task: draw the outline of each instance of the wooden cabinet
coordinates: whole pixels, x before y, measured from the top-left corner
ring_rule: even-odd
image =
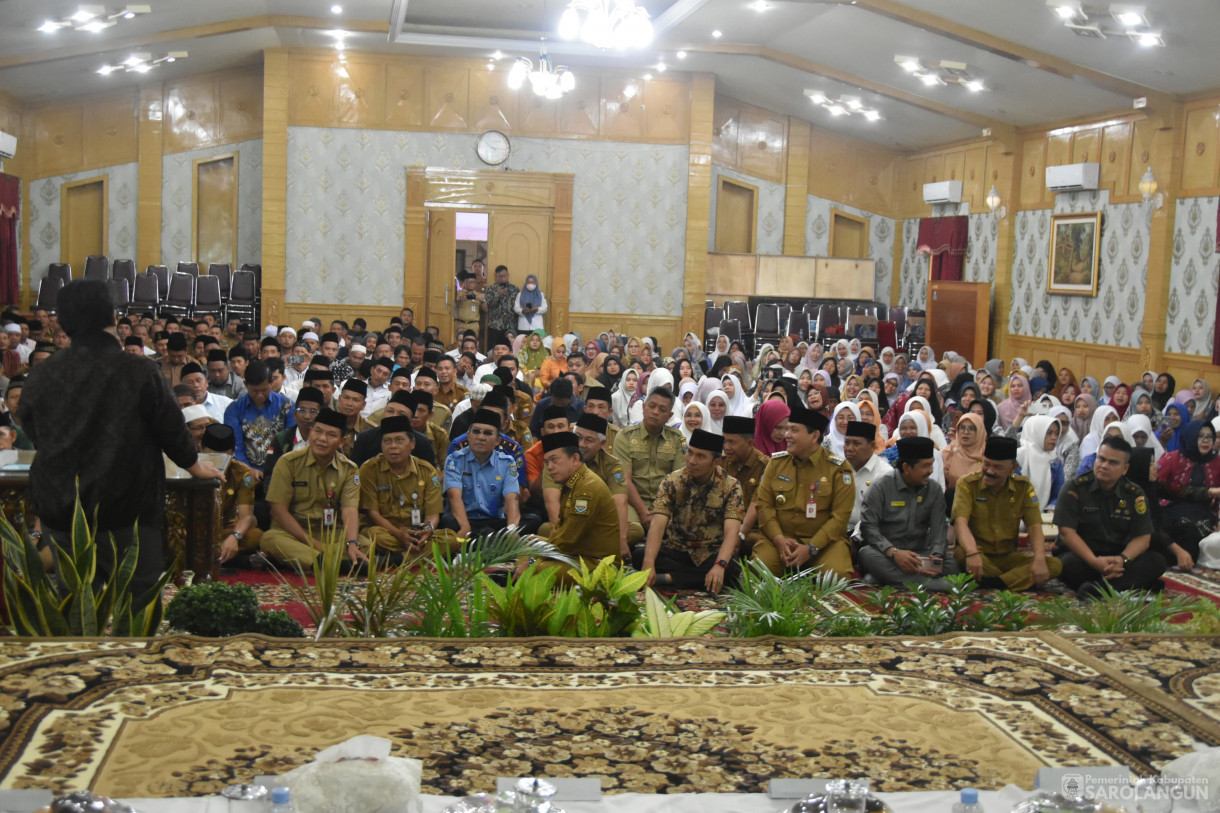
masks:
[[[937,350],[938,355],[951,349],[965,356],[977,368],[987,361],[988,342],[991,315],[990,310],[991,284],[935,280],[929,282],[926,309],[926,343]]]

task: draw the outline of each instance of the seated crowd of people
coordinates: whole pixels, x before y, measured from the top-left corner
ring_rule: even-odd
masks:
[[[923,347],[912,356],[841,339],[829,348],[786,337],[747,356],[744,344],[721,337],[710,353],[694,333],[666,352],[650,337],[533,332],[460,330],[449,344],[431,327],[421,331],[407,307],[381,331],[370,331],[364,320],[267,327],[259,334],[240,322],[132,316],[118,320],[117,335],[126,352],[147,357],[164,372],[199,450],[233,455],[220,494],[224,524],[216,549],[223,562],[260,554],[308,569],[325,543],[341,544],[353,564],[376,552],[399,560],[461,546],[505,527],[542,535],[570,557],[592,564],[608,555],[650,571],[650,584],[715,592],[735,583],[751,558],[777,574],[821,569],[875,583],[946,589],[945,575],[967,571],[986,586],[1027,589],[1157,589],[1167,567],[1195,568],[1200,540],[1215,529],[1220,489],[1217,403],[1204,380],[1176,393],[1172,376],[1148,372],[1134,384],[1073,375],[1046,362],[990,360],[976,371],[960,354]],[[31,448],[16,419],[24,370],[67,343],[52,314],[37,313],[29,321],[9,313],[0,340],[6,383],[0,447]],[[1043,525],[1054,525],[1058,539],[1047,540]]]

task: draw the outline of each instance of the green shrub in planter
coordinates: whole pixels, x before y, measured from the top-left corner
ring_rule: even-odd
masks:
[[[184,587],[176,594],[166,610],[166,618],[171,628],[204,637],[223,637],[247,633],[259,633],[275,637],[305,637],[302,627],[283,610],[262,611],[255,593],[249,586],[216,582],[205,582]]]
[[[305,638],[303,627],[284,610],[261,611],[254,631],[271,637],[288,638]]]

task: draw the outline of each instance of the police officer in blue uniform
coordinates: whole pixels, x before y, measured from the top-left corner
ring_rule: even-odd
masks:
[[[524,533],[534,533],[539,526],[538,516],[531,514],[522,514],[518,464],[511,456],[498,450],[503,415],[486,408],[479,408],[471,421],[466,445],[451,452],[446,459],[444,477],[444,491],[449,506],[441,520],[441,527],[453,530],[461,537],[479,537],[514,525]]]

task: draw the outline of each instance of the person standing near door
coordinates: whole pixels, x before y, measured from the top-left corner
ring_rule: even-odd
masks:
[[[509,271],[506,265],[500,264],[495,269],[495,282],[484,290],[484,295],[487,306],[487,320],[488,330],[484,347],[491,347],[500,343],[512,344],[506,341],[505,332],[515,329],[516,321],[515,306],[520,289],[509,281]]]
[[[459,342],[462,331],[471,330],[479,335],[481,314],[488,308],[483,294],[478,290],[476,278],[473,274],[467,274],[461,278],[462,288],[458,294],[454,304],[454,325],[455,345]]]
[[[525,333],[544,328],[542,316],[547,312],[547,301],[540,289],[537,276],[530,273],[526,278],[524,288],[518,293],[513,309],[518,315],[517,327],[519,332]]]

